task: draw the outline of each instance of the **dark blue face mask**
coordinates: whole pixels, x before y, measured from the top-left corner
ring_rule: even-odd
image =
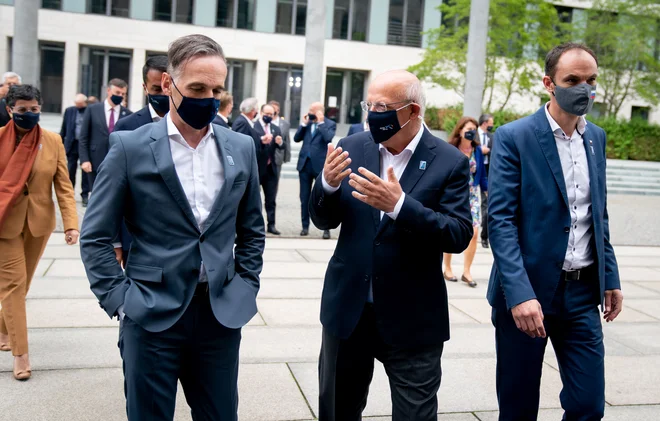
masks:
[[[273,118],[274,117],[264,115],[263,117],[262,115],[262,119],[264,123],[269,124],[272,122]]]
[[[118,95],[112,95],[111,98],[111,102],[116,105],[120,105],[125,97]]]
[[[165,95],[155,95],[147,94],[148,101],[157,113],[161,114],[165,114],[169,112],[170,103],[169,96]]]
[[[464,135],[464,138],[471,141],[474,141],[476,137],[477,133],[477,131],[475,130],[469,130],[471,131],[466,131]]]
[[[402,127],[399,123],[397,113],[398,111],[412,105],[410,104],[400,108],[383,112],[369,111],[367,120],[368,120],[369,129],[376,144],[382,143],[388,140],[392,137],[410,122],[409,119]]]
[[[15,124],[20,128],[28,131],[34,128],[38,123],[40,119],[40,113],[26,112],[22,114],[13,113],[13,119]]]
[[[182,99],[178,107],[175,105],[176,111],[184,122],[197,130],[200,130],[211,123],[217,114],[220,103],[221,102],[213,97],[207,98],[193,98],[184,96],[176,86],[172,78],[172,84],[182,97]]]

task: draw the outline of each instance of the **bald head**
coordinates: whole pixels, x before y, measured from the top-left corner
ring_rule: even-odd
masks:
[[[419,115],[424,116],[425,104],[426,100],[423,87],[419,79],[413,74],[405,70],[393,70],[381,74],[374,78],[369,87],[368,92],[368,101],[374,103],[382,102],[387,104],[394,103],[400,103],[402,107],[406,102],[413,102],[420,107]]]
[[[323,103],[319,102],[315,102],[310,105],[309,112],[315,114],[319,111],[322,113],[325,113],[325,109]]]
[[[87,98],[84,94],[80,93],[78,94],[77,94],[75,98],[74,103],[77,108],[82,108],[87,106]]]

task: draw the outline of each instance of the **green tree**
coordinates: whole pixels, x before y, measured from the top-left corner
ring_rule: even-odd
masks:
[[[642,99],[656,106],[660,101],[660,4],[655,0],[594,0],[592,9],[588,11],[588,22],[581,37],[597,54],[599,62],[599,72],[598,83],[606,116],[616,116],[626,100]]]
[[[547,51],[559,43],[560,34],[567,30],[565,24],[560,21],[556,7],[544,0],[491,0],[490,9],[483,109],[493,110],[494,92],[502,92],[504,100],[499,104],[499,110],[504,110],[513,94],[530,95],[538,96],[541,92],[540,80],[542,76],[542,70],[540,52]],[[442,18],[441,26],[428,31],[429,43],[421,62],[409,69],[422,79],[444,88],[454,90],[462,97],[465,81],[465,77],[470,6],[472,0],[446,0],[440,7]]]

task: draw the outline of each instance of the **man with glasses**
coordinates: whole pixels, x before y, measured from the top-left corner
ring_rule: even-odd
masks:
[[[294,136],[294,142],[303,142],[299,155],[297,169],[299,173],[302,228],[300,236],[307,236],[309,232],[310,217],[308,208],[310,195],[314,181],[322,171],[328,146],[334,138],[336,130],[336,123],[330,119],[326,120],[324,114],[325,110],[322,102],[312,103],[307,114],[302,117],[302,123]],[[326,229],[323,233],[323,239],[330,239],[330,232]]]
[[[339,239],[325,276],[321,308],[323,330],[319,369],[319,421],[359,421],[366,404],[376,358],[382,362],[390,380],[393,421],[437,421],[437,398],[441,377],[441,357],[445,340],[449,340],[449,324],[447,290],[441,276],[443,253],[461,253],[468,245],[473,234],[468,194],[469,166],[467,158],[456,148],[433,136],[423,125],[425,97],[421,82],[411,73],[401,70],[388,72],[375,78],[369,88],[367,101],[361,105],[368,112],[369,132],[358,133],[340,141],[336,149],[329,144],[323,170],[314,187],[310,203],[311,219],[319,229],[334,229],[341,225]]]
[[[7,104],[6,103],[5,98],[10,88],[15,85],[21,85],[22,80],[20,76],[16,73],[12,72],[5,72],[2,77],[2,83],[0,83],[0,127],[4,127],[11,119],[6,109]]]

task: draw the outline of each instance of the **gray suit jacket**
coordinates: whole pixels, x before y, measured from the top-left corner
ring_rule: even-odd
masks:
[[[283,148],[278,148],[275,152],[275,161],[278,169],[281,169],[282,164],[286,162],[290,162],[291,158],[290,126],[290,123],[286,120],[280,118],[279,123],[279,127],[281,131],[283,140]]]
[[[101,167],[83,224],[81,238],[81,254],[92,290],[109,316],[114,316],[121,304],[125,315],[148,331],[159,332],[168,329],[183,315],[192,298],[197,285],[202,260],[208,277],[210,301],[216,320],[230,328],[241,328],[257,313],[256,296],[259,288],[265,237],[256,158],[254,144],[243,136],[213,124],[216,143],[220,153],[225,175],[225,182],[204,225],[200,228],[197,224],[174,167],[167,132],[167,120],[149,124],[131,132],[115,132],[110,135],[111,148]],[[123,216],[133,239],[125,273],[116,261],[112,242]]]

